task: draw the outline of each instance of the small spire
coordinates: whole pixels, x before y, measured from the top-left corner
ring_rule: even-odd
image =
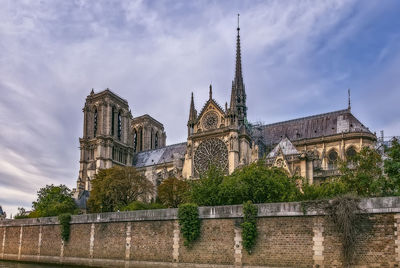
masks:
[[[240,15],[239,13],[237,14],[238,18],[237,19],[238,23],[237,30],[240,31],[239,23],[239,19]]]
[[[189,116],[189,122],[192,123],[196,120],[197,114],[197,112],[195,108],[194,101],[194,96],[192,91],[191,96],[191,100]]]
[[[351,93],[349,88],[348,90],[348,109],[350,112],[351,108]]]
[[[90,93],[92,96],[94,94],[94,90],[93,87]]]
[[[209,90],[209,98],[211,101],[212,97],[212,86],[210,83]]]

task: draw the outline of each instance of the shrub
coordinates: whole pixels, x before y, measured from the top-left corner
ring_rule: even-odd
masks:
[[[162,209],[166,208],[163,204],[157,203],[146,203],[138,201],[135,201],[126,206],[121,208],[120,210],[123,211],[128,211],[143,210]]]

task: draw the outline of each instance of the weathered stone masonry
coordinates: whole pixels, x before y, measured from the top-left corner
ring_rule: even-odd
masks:
[[[309,211],[304,216],[300,203],[258,204],[258,217],[257,221],[258,237],[253,253],[249,255],[242,247],[241,228],[242,206],[200,207],[202,222],[200,239],[189,249],[183,246],[183,238],[180,233],[176,209],[94,214],[72,216],[70,240],[64,244],[61,240],[60,226],[56,217],[32,219],[0,221],[0,259],[113,267],[140,267],[144,266],[169,267],[334,267],[342,267],[341,245],[339,237],[325,217],[315,211]],[[373,223],[371,231],[360,238],[360,242],[356,250],[356,259],[357,267],[400,267],[400,197],[362,199],[361,207],[367,211]]]

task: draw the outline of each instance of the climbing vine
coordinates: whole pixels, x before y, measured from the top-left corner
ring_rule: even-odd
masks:
[[[308,209],[312,209],[321,212],[321,211],[325,212],[328,219],[333,225],[334,229],[339,235],[342,246],[342,253],[345,265],[350,265],[354,258],[357,245],[360,236],[368,232],[372,226],[368,215],[359,207],[360,199],[354,195],[347,194],[331,200],[316,200],[309,202],[302,202],[301,204],[304,214],[306,214]]]
[[[243,246],[250,255],[251,253],[256,241],[257,235],[256,219],[258,211],[258,207],[251,202],[252,201],[248,201],[243,204],[244,223],[243,221],[242,226],[242,236]]]
[[[180,229],[183,236],[185,240],[183,244],[187,247],[191,247],[194,241],[198,239],[200,235],[200,231],[201,223],[199,216],[198,206],[195,204],[189,203],[179,205],[178,210],[178,217]]]
[[[70,228],[71,214],[67,213],[63,214],[58,215],[58,219],[61,225],[61,234],[62,240],[66,242],[69,240],[70,232]]]
[[[371,224],[368,215],[361,210],[359,206],[360,199],[350,195],[346,195],[344,196],[338,197],[332,200],[326,208],[326,211],[329,217],[340,237],[342,244],[342,254],[344,259],[345,265],[349,265],[352,261],[354,257],[355,250],[357,246],[358,238],[363,234],[369,231]]]

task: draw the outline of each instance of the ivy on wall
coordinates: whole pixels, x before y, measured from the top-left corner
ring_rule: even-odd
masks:
[[[189,203],[179,205],[178,212],[178,218],[179,222],[180,230],[185,240],[183,244],[187,247],[191,247],[194,241],[198,239],[200,235],[201,219],[200,221],[198,207],[196,204]]]
[[[243,204],[244,223],[243,221],[242,226],[242,236],[243,246],[250,255],[251,253],[256,241],[257,235],[256,219],[258,211],[258,207],[251,202],[252,201],[248,201]]]
[[[66,242],[69,240],[70,232],[70,227],[71,215],[70,213],[66,213],[64,214],[60,214],[58,217],[58,219],[61,225],[61,236],[62,240]]]

